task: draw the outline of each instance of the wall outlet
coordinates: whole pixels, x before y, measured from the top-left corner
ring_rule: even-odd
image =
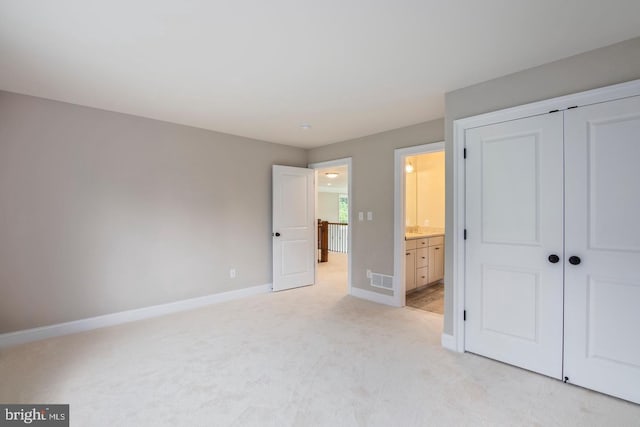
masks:
[[[369,269],[367,269],[366,272],[366,277],[370,279],[372,275],[372,271]]]
[[[236,278],[236,270],[235,268],[231,268],[229,271],[229,277],[233,279],[234,278]]]

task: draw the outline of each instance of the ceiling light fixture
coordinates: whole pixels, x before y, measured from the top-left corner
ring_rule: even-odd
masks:
[[[336,178],[339,174],[335,172],[328,172],[330,173],[325,173],[325,176],[328,178],[332,179]]]
[[[409,162],[410,163],[407,163],[405,167],[405,171],[408,173],[412,173],[414,170],[414,169],[413,165]]]
[[[308,123],[302,123],[301,125],[300,123],[300,128],[306,131],[306,130],[310,130],[312,126]]]

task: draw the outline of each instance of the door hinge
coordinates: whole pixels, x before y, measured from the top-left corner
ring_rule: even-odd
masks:
[[[466,316],[467,318],[466,314],[466,310],[463,310],[463,321],[466,321]]]
[[[464,240],[467,240],[467,231],[465,228],[463,234]]]
[[[467,150],[465,147],[463,150],[463,158],[466,159],[467,157]]]

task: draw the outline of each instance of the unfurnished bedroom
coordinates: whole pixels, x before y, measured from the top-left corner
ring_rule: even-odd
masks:
[[[627,0],[566,2],[444,1],[173,1],[0,0],[0,425],[113,426],[632,426],[640,421],[640,171],[640,2]]]

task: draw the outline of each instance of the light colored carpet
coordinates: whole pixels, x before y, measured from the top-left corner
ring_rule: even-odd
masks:
[[[345,276],[335,269],[325,274],[321,271],[318,286],[247,298],[192,311],[19,346],[0,352],[0,401],[24,403],[71,403],[71,426],[437,426],[441,425],[610,426],[639,425],[640,407],[632,404],[473,355],[453,353],[440,348],[441,317],[420,310],[392,308],[346,296],[346,283],[331,282],[331,278]]]

